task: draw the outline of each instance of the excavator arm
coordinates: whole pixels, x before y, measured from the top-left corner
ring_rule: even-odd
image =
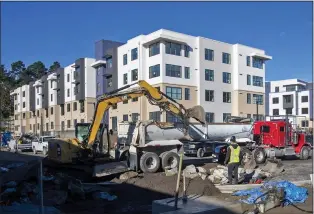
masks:
[[[177,116],[186,124],[189,118],[193,118],[197,120],[203,124],[205,123],[205,114],[203,109],[201,106],[197,106],[191,109],[185,109],[183,105],[180,104],[170,97],[160,91],[143,80],[141,80],[136,83],[125,86],[110,93],[106,94],[99,98],[97,102],[93,120],[89,130],[89,133],[85,143],[86,148],[91,148],[94,142],[104,114],[111,106],[115,105],[120,102],[131,99],[139,97],[146,96],[150,104],[159,106],[160,108],[173,114]],[[138,87],[130,88],[131,86],[136,85],[137,83]]]

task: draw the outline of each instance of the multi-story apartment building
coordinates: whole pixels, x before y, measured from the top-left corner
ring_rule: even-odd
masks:
[[[15,113],[15,129],[17,133],[27,133],[31,132],[37,134],[64,134],[69,133],[73,134],[74,129],[76,122],[91,122],[94,112],[96,101],[96,70],[91,66],[95,61],[95,59],[89,58],[80,58],[70,65],[63,68],[58,68],[55,72],[46,74],[40,79],[18,88],[11,93],[14,97]]]
[[[206,112],[206,117],[208,122],[223,122],[228,115],[241,116],[253,116],[256,112],[255,100],[259,102],[259,114],[264,115],[264,97],[265,87],[264,83],[265,73],[265,61],[272,58],[266,55],[264,50],[249,47],[238,44],[229,44],[206,38],[187,35],[167,30],[162,29],[147,35],[141,35],[126,41],[128,42],[118,48],[118,88],[139,80],[145,80],[181,103],[187,108],[197,105],[202,105]],[[116,105],[118,107],[110,110],[110,126],[116,129],[118,121],[128,121],[140,119],[144,120],[149,119],[172,122],[177,119],[168,113],[160,113],[158,108],[149,104],[145,98],[141,98]]]
[[[276,118],[280,118],[279,116],[284,117],[287,113],[289,116],[289,118],[293,124],[296,124],[299,128],[306,129],[313,127],[313,83],[311,83],[297,79],[289,79],[285,80],[282,80],[266,82],[266,86],[265,90],[266,94],[266,114],[270,116],[276,116]]]
[[[92,65],[96,70],[96,98],[104,94],[112,91],[117,89],[118,85],[118,67],[117,48],[124,43],[114,41],[104,40],[100,40],[95,43],[95,55],[96,61]],[[109,112],[107,111],[103,118],[105,123],[109,123]]]

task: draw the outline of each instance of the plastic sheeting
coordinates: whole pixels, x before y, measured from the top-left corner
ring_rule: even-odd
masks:
[[[265,200],[266,196],[265,194],[267,190],[274,187],[279,188],[283,188],[285,193],[285,200],[284,205],[286,206],[293,203],[304,203],[308,197],[308,191],[307,189],[303,187],[299,187],[290,182],[286,181],[272,181],[274,182],[269,182],[265,183],[262,187],[255,188],[247,190],[243,190],[233,193],[234,196],[250,196],[246,199],[242,199],[241,201],[248,204],[254,204],[255,201],[260,198],[261,200]]]

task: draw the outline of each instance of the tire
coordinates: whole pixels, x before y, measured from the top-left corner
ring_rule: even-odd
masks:
[[[244,149],[243,147],[241,152],[244,154],[245,153],[244,157],[246,155],[251,157],[252,158],[253,158],[253,154],[252,153],[249,149],[245,148]],[[246,159],[247,158],[243,157],[241,163],[242,166],[244,166],[246,162],[245,163]]]
[[[197,157],[199,158],[203,158],[205,153],[204,149],[203,148],[199,148],[197,151]]]
[[[307,146],[303,146],[302,150],[301,148],[300,159],[305,160],[307,160],[309,158],[310,154],[310,150]]]
[[[258,148],[254,150],[253,153],[254,158],[256,163],[258,164],[262,164],[265,163],[266,159],[266,154],[264,149],[262,148]]]
[[[173,152],[167,152],[163,154],[161,158],[162,167],[165,171],[165,168],[171,168],[169,169],[177,168],[179,165],[179,155],[177,153]]]
[[[48,153],[48,149],[45,147],[43,147],[43,154],[45,157]]]
[[[140,159],[140,166],[141,170],[145,173],[153,173],[157,172],[160,167],[160,160],[159,156],[155,153],[151,152],[147,152],[142,155]]]

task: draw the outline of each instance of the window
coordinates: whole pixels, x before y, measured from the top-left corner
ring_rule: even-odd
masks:
[[[190,47],[186,45],[184,45],[184,52],[185,50],[184,55],[185,57],[189,57],[190,49]]]
[[[263,87],[263,77],[255,76],[253,76],[253,86]]]
[[[214,61],[214,51],[210,49],[205,49],[205,60],[212,61]]]
[[[308,120],[305,120],[301,121],[301,127],[309,127],[309,121]]]
[[[138,80],[138,69],[135,69],[131,71],[132,76],[131,80],[134,81]]]
[[[296,91],[296,86],[292,85],[288,86],[286,86],[286,90],[287,92],[292,91]]]
[[[159,42],[154,44],[153,44],[149,46],[149,57],[160,54],[160,44]]]
[[[39,110],[37,110],[37,117],[39,117]]]
[[[251,118],[252,117],[251,114],[247,114],[247,118]]]
[[[15,100],[17,100],[17,96],[15,94],[14,99]],[[39,93],[38,89],[40,88],[37,88],[37,93]]]
[[[182,88],[176,87],[170,87],[166,86],[166,94],[170,97],[174,99],[181,100],[182,98]]]
[[[60,105],[61,111],[61,115],[64,115],[64,104],[62,104]]]
[[[55,123],[51,122],[51,129],[54,129],[54,124]]]
[[[123,121],[128,121],[128,116],[129,115],[125,114],[123,116]]]
[[[128,82],[128,77],[126,72],[124,75],[123,73],[123,83],[126,85]]]
[[[160,75],[160,65],[158,64],[159,65],[150,66],[149,69],[149,77],[150,79],[155,77],[159,77]]]
[[[112,77],[108,77],[107,80],[107,87],[110,87],[108,88],[112,87]]]
[[[214,70],[205,69],[205,80],[208,81],[214,81]]]
[[[22,94],[23,97],[25,97],[25,91],[23,91]]]
[[[278,97],[274,97],[273,99],[272,97],[272,103],[274,104],[278,104],[279,102],[279,98]]]
[[[273,116],[279,115],[279,109],[273,109]]]
[[[189,67],[185,67],[185,79],[190,79],[190,68]]]
[[[38,122],[37,127],[38,131],[40,128],[40,124]]]
[[[15,115],[15,120],[18,120],[18,115]]]
[[[71,104],[67,104],[67,112],[70,112],[71,108]]]
[[[123,65],[127,65],[127,54],[124,54],[123,57]]]
[[[177,123],[182,121],[178,118],[180,117],[178,117],[169,112],[166,112],[166,122],[173,123]]]
[[[205,101],[215,102],[214,101],[214,91],[212,90],[205,90]]]
[[[206,120],[206,122],[210,123],[214,123],[214,113],[210,112],[206,112],[205,118]]]
[[[137,102],[138,101],[138,97],[134,98],[133,97],[132,102]]]
[[[73,121],[74,127],[75,127],[77,123],[77,119],[74,119]]]
[[[131,50],[131,61],[136,60],[138,57],[138,50],[139,49],[135,48]]]
[[[39,93],[39,87],[36,88],[37,93]],[[14,97],[16,98],[15,101],[17,98],[17,96]]]
[[[70,82],[70,74],[67,74],[67,82]]]
[[[170,42],[166,42],[166,54],[177,55],[177,56],[181,56],[181,45],[176,43]]]
[[[251,85],[251,75],[247,75],[247,85]]]
[[[53,114],[53,107],[50,108],[51,114],[52,116]]]
[[[189,88],[185,88],[185,100],[190,100],[190,89]]]
[[[63,131],[65,127],[65,122],[63,121],[61,121],[61,130]]]
[[[139,118],[139,114],[137,113],[132,113],[131,117],[132,115],[132,122],[137,122]]]
[[[15,106],[15,110],[17,110],[18,105],[16,104]]]
[[[253,58],[253,67],[256,68],[263,69],[263,65],[264,61],[261,59],[254,57]]]
[[[22,114],[23,118],[24,120],[26,115],[25,114],[25,113]]]
[[[112,120],[112,127],[111,127],[115,132],[117,129],[117,117],[113,117],[111,118]]]
[[[25,108],[25,104],[26,105],[24,101],[23,103],[23,108]]]
[[[73,105],[73,111],[76,111],[77,109],[77,102],[74,102]]]
[[[226,83],[231,84],[231,73],[225,72],[223,72],[223,83]]]
[[[247,104],[251,104],[251,94],[249,93],[247,93]]]
[[[275,92],[279,92],[279,87],[275,87]]]
[[[32,130],[32,125],[30,123],[30,127],[29,125],[30,130]]]
[[[270,133],[270,126],[268,126],[264,125],[260,127],[260,132],[269,133]]]
[[[80,103],[80,111],[82,114],[85,110],[85,104],[84,100],[81,100]]]
[[[280,132],[284,132],[284,127],[282,125],[280,128]]]
[[[166,64],[166,76],[173,77],[177,77],[181,78],[181,66]]]
[[[100,92],[101,88],[99,87],[101,87],[99,81],[97,84],[97,92]]]
[[[263,105],[263,95],[253,94],[253,104],[256,104],[256,101],[259,105]]]
[[[70,89],[67,89],[67,97],[70,97]]]
[[[69,120],[67,120],[67,128],[70,128],[71,126],[71,121]]]
[[[53,84],[52,80],[50,84],[51,88],[53,88]]]
[[[286,110],[286,114],[291,115],[292,115],[292,108],[287,108]]]
[[[51,97],[51,103],[53,100],[53,94],[51,94],[50,99]]]
[[[123,103],[124,104],[128,104],[128,100],[124,100]]]
[[[106,60],[106,65],[109,67],[107,68],[112,68],[112,57],[108,57]]]
[[[287,103],[291,103],[292,101],[292,95],[284,95],[283,98],[286,104]]]
[[[226,103],[231,103],[231,92],[223,92],[223,102]]]
[[[247,56],[246,61],[247,66],[251,66],[251,62],[249,61],[251,61],[251,57],[249,56]]]
[[[302,96],[301,99],[302,104],[303,103],[307,103],[308,101],[308,96]]]
[[[302,114],[308,114],[308,108],[302,108],[301,110]]]
[[[80,122],[83,123],[84,123],[84,119],[81,119]]]
[[[46,123],[46,131],[50,130],[49,129],[49,125],[50,124]]]
[[[117,109],[117,104],[112,104],[112,109]]]
[[[227,53],[222,53],[222,62],[225,64],[231,64],[231,55]]]
[[[149,112],[149,120],[153,120],[159,122],[161,121],[161,112],[160,111],[157,111],[153,112]]]
[[[231,117],[231,114],[229,113],[223,113],[223,120],[224,122],[228,120],[227,119]]]

